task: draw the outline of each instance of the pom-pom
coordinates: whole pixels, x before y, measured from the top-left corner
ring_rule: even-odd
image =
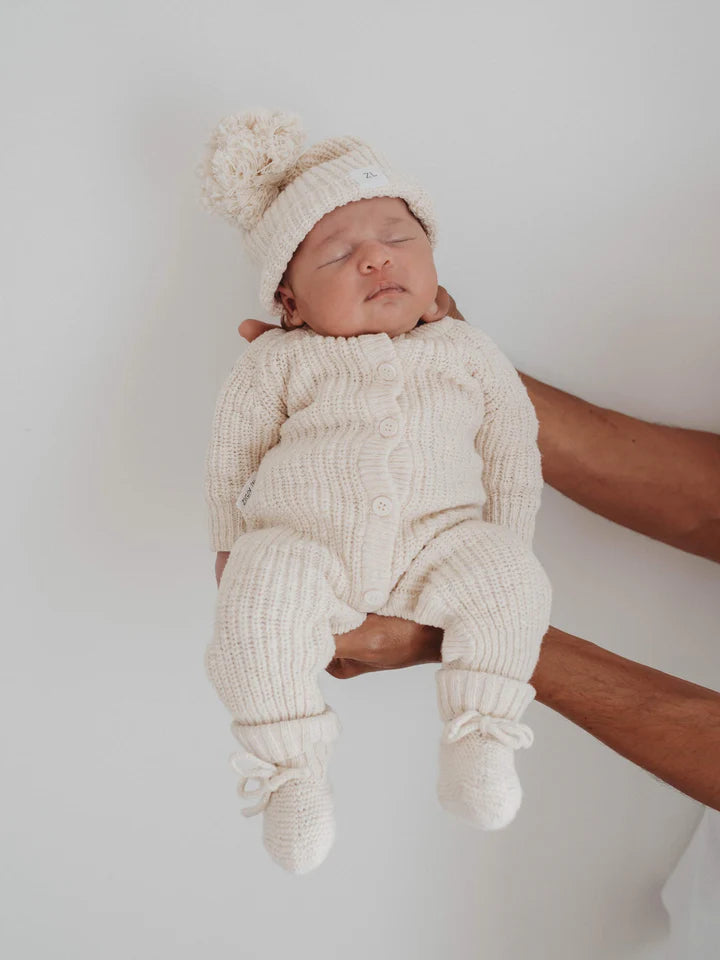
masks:
[[[245,230],[253,229],[280,191],[280,186],[301,153],[305,136],[299,116],[281,111],[259,110],[228,116],[218,124],[206,146],[205,158],[195,169],[201,180],[201,204],[208,210],[219,214],[230,223]]]

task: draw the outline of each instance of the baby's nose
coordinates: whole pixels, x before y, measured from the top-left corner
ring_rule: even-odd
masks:
[[[391,261],[391,257],[390,252],[382,244],[376,244],[361,253],[361,263],[363,267],[377,267]]]

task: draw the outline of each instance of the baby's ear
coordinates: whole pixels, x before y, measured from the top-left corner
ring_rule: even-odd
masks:
[[[295,311],[296,305],[293,294],[292,289],[281,282],[274,295],[274,299],[280,304],[286,312],[291,313]]]
[[[283,307],[281,326],[286,330],[290,330],[304,325],[303,320],[299,317],[295,300],[291,288],[281,284],[276,291],[275,298]]]

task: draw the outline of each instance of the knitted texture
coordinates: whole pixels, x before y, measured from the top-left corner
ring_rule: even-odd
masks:
[[[201,180],[201,203],[210,212],[216,213],[241,230],[246,249],[250,257],[261,269],[259,302],[272,314],[282,314],[282,302],[274,296],[295,250],[319,220],[333,209],[358,200],[376,197],[396,197],[404,199],[424,228],[431,246],[435,247],[437,235],[436,220],[430,196],[413,178],[393,168],[382,154],[356,137],[341,137],[324,140],[301,154],[305,134],[295,114],[260,109],[226,117],[216,127],[206,146],[205,157],[195,170]]]
[[[482,508],[485,520],[510,528],[530,546],[543,485],[535,410],[514,367],[486,333],[458,319],[447,317],[391,338],[385,332],[346,338],[319,335],[309,327],[293,331],[269,330],[253,341],[236,362],[218,396],[206,460],[205,495],[209,510],[210,546],[215,551],[229,551],[240,534],[270,524],[284,524],[321,541],[347,559],[355,590],[352,600],[362,605],[365,593],[376,584],[385,591],[444,522],[445,512],[465,507]],[[387,565],[386,544],[398,537],[403,541],[391,569]]]
[[[438,797],[442,807],[477,827],[490,830],[503,828],[513,820],[521,804],[522,790],[514,765],[514,750],[532,746],[534,736],[530,728],[518,722],[536,692],[529,684],[473,670],[455,669],[442,669],[436,672],[438,704],[441,718],[445,721],[439,752]]]
[[[382,332],[346,338],[319,335],[310,328],[268,331],[252,342],[232,368],[217,398],[206,461],[205,484],[211,549],[230,551],[218,592],[214,635],[204,657],[208,676],[233,718],[233,732],[255,759],[261,786],[242,795],[261,799],[252,812],[263,812],[265,845],[279,865],[298,873],[321,863],[334,839],[334,817],[324,769],[340,727],[316,682],[335,652],[334,636],[360,626],[368,612],[401,617],[444,630],[437,690],[442,729],[438,796],[444,808],[483,829],[497,829],[513,819],[522,799],[512,753],[532,743],[532,732],[519,721],[535,694],[529,683],[549,621],[551,594],[549,581],[531,548],[542,483],[536,412],[514,367],[487,334],[467,323],[448,317],[392,337]]]
[[[256,805],[243,810],[243,815],[252,816],[263,811],[263,844],[273,860],[287,871],[298,874],[306,873],[320,865],[327,856],[335,840],[334,798],[326,773],[331,740],[335,738],[339,728],[336,715],[329,709],[324,714],[307,722],[285,721],[270,725],[243,728],[233,722],[232,728],[241,743],[252,743],[258,755],[237,753],[231,754],[231,765],[241,776],[238,786],[238,794],[242,799],[261,797]],[[326,743],[312,737],[323,734],[323,726],[329,739]],[[262,759],[269,754],[277,756],[283,761],[273,762]],[[301,753],[299,741],[306,741],[307,751]],[[247,759],[256,765],[250,769],[245,769]],[[253,780],[260,785],[253,789],[247,787]]]

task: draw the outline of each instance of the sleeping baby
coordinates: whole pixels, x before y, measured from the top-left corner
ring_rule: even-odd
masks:
[[[241,812],[263,815],[263,844],[274,861],[292,873],[306,873],[323,863],[335,839],[335,813],[327,763],[341,727],[337,715],[324,701],[318,679],[335,654],[335,636],[361,626],[368,612],[427,624],[444,631],[436,685],[441,728],[437,790],[442,807],[480,829],[495,830],[512,822],[523,798],[513,754],[533,741],[532,729],[519,721],[536,693],[530,682],[550,619],[551,585],[531,546],[543,485],[535,410],[512,363],[481,329],[451,317],[427,323],[437,292],[435,216],[427,192],[354,136],[325,140],[303,151],[304,132],[296,115],[261,109],[227,117],[216,127],[199,168],[203,205],[241,229],[248,254],[260,269],[260,302],[283,323],[257,337],[236,361],[217,397],[206,460],[205,489],[212,551],[229,552],[217,593],[214,633],[205,653],[206,674],[232,717],[231,731],[245,751],[231,756],[240,795],[255,801]]]

